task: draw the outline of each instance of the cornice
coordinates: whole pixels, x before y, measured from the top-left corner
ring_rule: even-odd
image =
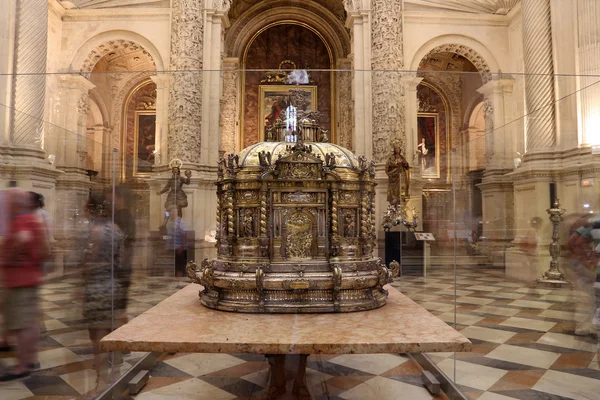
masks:
[[[140,18],[146,20],[170,20],[171,10],[170,8],[134,8],[116,9],[72,9],[66,10],[62,18],[66,22],[83,22],[106,21],[123,19]]]
[[[405,23],[413,23],[443,25],[468,24],[470,26],[488,26],[507,27],[511,24],[509,18],[505,15],[483,14],[457,13],[432,12],[418,11],[404,11],[403,14]]]
[[[48,0],[49,12],[50,12],[62,19],[66,11],[66,9],[56,0]]]

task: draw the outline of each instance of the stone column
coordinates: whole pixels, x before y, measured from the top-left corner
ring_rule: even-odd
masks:
[[[600,4],[595,0],[577,0],[578,39],[579,43],[578,51],[579,55],[579,73],[583,75],[580,78],[581,117],[583,134],[582,143],[600,145],[600,134],[598,130],[600,126],[600,88],[598,82],[598,75],[600,75],[600,33],[598,29],[598,23],[600,16]],[[593,77],[587,77],[584,75],[596,75]]]
[[[525,89],[527,113],[526,147],[528,152],[535,150],[547,150],[555,146],[556,142],[554,92],[554,77],[552,33],[550,0],[529,0],[522,3],[524,52],[525,76]]]
[[[86,172],[87,143],[86,132],[88,105],[88,92],[96,86],[83,76],[66,74],[59,76],[59,99],[56,111],[53,115],[51,133],[47,152],[56,156],[55,166],[64,172],[57,180],[56,189],[57,202],[56,211],[56,223],[55,230],[57,239],[67,241],[78,236],[77,227],[78,219],[83,216],[83,206],[87,200],[90,182]],[[111,176],[112,164],[109,164],[108,180]],[[69,248],[70,244],[65,242],[65,251]]]
[[[173,0],[172,5],[171,38],[171,69],[169,109],[168,132],[168,154],[165,163],[174,158],[179,158],[189,167],[200,164],[202,144],[202,133],[203,117],[202,113],[203,93],[203,81],[202,66],[204,27],[203,2],[196,0]]]
[[[578,113],[578,96],[573,95],[578,89],[577,62],[581,63],[581,58],[577,58],[578,46],[577,28],[578,18],[578,8],[577,4],[579,0],[551,0],[552,27],[554,72],[557,76],[555,82],[555,97],[562,100],[555,103],[557,144],[562,149],[573,149],[579,145],[578,134],[579,130]],[[589,5],[596,6],[597,1],[591,0]],[[593,14],[585,12],[586,20]],[[596,67],[600,61],[598,57],[595,62]],[[594,23],[594,30],[598,29]],[[585,89],[581,94],[587,93]],[[600,18],[597,13],[595,18]],[[563,198],[560,198],[562,204]]]
[[[168,139],[169,103],[169,93],[170,75],[166,74],[163,74],[150,77],[155,84],[157,93],[156,98],[156,146],[155,165],[164,165],[169,162],[168,155]]]
[[[371,51],[371,26],[370,21],[371,11],[363,10],[359,7],[355,7],[351,2],[345,2],[345,6],[348,13],[348,18],[345,25],[351,30],[352,36],[352,52],[351,57],[353,61],[353,84],[352,88],[354,103],[354,125],[352,135],[352,149],[358,155],[364,155],[369,159],[373,157],[372,124],[372,105],[371,100],[372,96]]]
[[[13,100],[12,104],[13,110],[11,136],[11,140],[14,145],[19,145],[41,147],[44,133],[44,113],[45,99],[48,25],[48,4],[46,0],[18,0],[16,7],[14,64],[12,88]]]
[[[340,145],[349,149],[353,149],[353,145],[352,141],[354,124],[353,117],[352,82],[352,64],[350,59],[343,58],[337,61],[336,71],[337,103],[336,120],[337,118],[337,135],[336,142]]]
[[[203,78],[204,82],[203,91],[203,119],[204,125],[202,129],[202,151],[201,162],[205,165],[215,166],[218,161],[221,139],[220,122],[223,78],[222,74],[223,62],[224,29],[229,25],[227,14],[229,7],[229,1],[218,1],[213,2],[207,1],[206,24],[204,31],[204,40],[206,44],[203,49]]]
[[[14,27],[16,10],[16,0],[4,0],[2,12],[0,15],[0,102],[5,105],[12,105],[12,74],[14,70],[14,57],[15,31]],[[4,106],[0,106],[0,144],[4,144],[9,145],[11,136],[10,133],[10,128],[12,113],[10,107]],[[0,156],[0,162],[5,157]]]
[[[67,172],[77,172],[82,173],[85,169],[86,145],[86,131],[89,91],[96,86],[83,76],[77,75],[64,74],[59,76],[59,100],[52,116],[49,141],[47,149],[48,153],[56,155],[55,166]]]
[[[514,85],[514,79],[492,79],[476,90],[485,96],[484,109],[486,124],[486,133],[485,137],[486,143],[486,170],[513,170],[513,160],[516,154],[515,150],[512,113],[508,112],[512,101],[512,93]]]
[[[389,154],[390,144],[393,139],[399,137],[406,142],[404,119],[404,94],[405,90],[401,74],[404,65],[403,58],[403,0],[372,0],[372,68],[373,72],[372,81],[372,122],[373,158],[376,162],[383,162]]]
[[[222,154],[227,153],[234,153],[239,146],[239,120],[238,103],[239,105],[238,93],[240,84],[239,80],[240,76],[239,70],[240,60],[237,58],[225,58],[223,64],[223,93],[221,103],[221,116],[220,120],[221,134],[221,138],[220,151]]]
[[[407,134],[406,149],[407,161],[411,164],[412,168],[421,168],[415,161],[416,145],[418,132],[417,131],[418,102],[417,91],[418,86],[424,78],[406,74],[403,78],[406,96],[405,99],[405,131]],[[413,177],[415,173],[420,176],[420,170],[413,169]]]
[[[509,111],[512,100],[513,79],[496,79],[490,80],[476,91],[484,95],[485,133],[486,168],[483,174],[482,183],[478,186],[482,193],[483,236],[482,251],[486,253],[496,265],[504,265],[505,250],[514,237],[514,223],[513,190],[512,179],[504,175],[513,170],[513,161],[515,153],[512,115]]]

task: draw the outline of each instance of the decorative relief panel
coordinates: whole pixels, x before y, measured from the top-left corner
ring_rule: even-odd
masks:
[[[312,258],[313,228],[312,219],[306,214],[301,212],[297,212],[288,217],[285,223],[286,236],[285,251],[287,258],[296,258],[301,259]]]

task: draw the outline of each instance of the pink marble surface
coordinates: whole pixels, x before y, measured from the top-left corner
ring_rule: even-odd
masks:
[[[302,354],[396,353],[444,352],[455,351],[462,352],[472,350],[470,341],[445,323],[390,286],[388,302],[384,307],[374,310],[354,313],[304,314],[252,314],[234,313],[212,310],[201,305],[197,294],[202,286],[191,284],[102,339],[101,346],[104,350],[117,351],[186,352],[211,353]]]

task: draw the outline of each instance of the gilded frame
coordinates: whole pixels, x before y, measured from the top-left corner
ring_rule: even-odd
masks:
[[[149,124],[147,122],[141,123],[142,120],[149,120],[154,122],[150,124],[154,138],[154,142],[153,145],[156,146],[156,112],[148,110],[136,110],[134,118],[134,134],[133,167],[133,176],[149,176],[152,171],[152,165],[154,165],[154,161],[152,161],[151,165],[144,169],[144,171],[140,171],[139,165],[140,155],[140,126]]]
[[[259,141],[264,141],[264,132],[265,124],[264,122],[265,118],[268,114],[267,104],[266,104],[268,96],[276,97],[277,96],[287,95],[291,89],[297,88],[308,92],[310,96],[310,105],[308,110],[314,110],[318,108],[314,105],[318,105],[317,90],[317,86],[313,85],[302,85],[298,86],[294,85],[259,85],[259,94],[258,92],[259,106],[258,122],[259,130]]]
[[[428,155],[424,157],[427,167],[422,169],[422,178],[440,178],[440,148],[439,117],[438,113],[433,113],[419,112],[417,115],[417,139],[415,148],[418,152],[417,146],[421,143],[423,137],[426,139],[426,146],[428,149]],[[431,136],[426,137],[423,131],[423,124],[430,122],[426,119],[432,119],[434,126],[434,142],[432,146],[431,142]],[[432,149],[435,150],[432,158],[430,154]],[[434,166],[430,165],[433,160]]]

